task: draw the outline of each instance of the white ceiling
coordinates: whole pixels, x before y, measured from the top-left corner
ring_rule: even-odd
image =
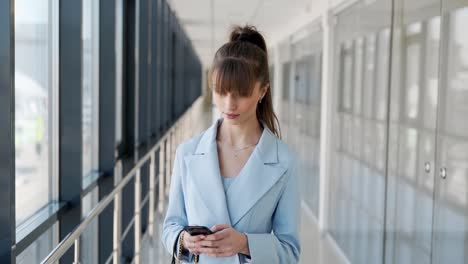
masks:
[[[287,36],[292,23],[297,24],[297,18],[311,16],[314,0],[204,0],[168,0],[169,4],[176,14],[181,24],[189,36],[196,51],[205,67],[209,66],[216,50],[227,41],[228,35],[231,27],[235,24],[245,25],[247,23],[254,25],[265,37],[268,45],[272,45],[272,42]]]

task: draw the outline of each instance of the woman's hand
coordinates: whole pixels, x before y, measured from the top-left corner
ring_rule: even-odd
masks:
[[[241,253],[246,255],[250,255],[248,247],[248,241],[246,235],[235,230],[235,229],[228,225],[222,224],[224,225],[216,225],[211,229],[215,234],[208,235],[197,244],[202,246],[197,251],[201,253],[213,257],[226,257],[235,255]]]
[[[205,237],[204,235],[191,236],[188,232],[184,231],[183,232],[185,233],[183,239],[183,245],[185,249],[189,250],[192,254],[199,255],[200,253],[200,246],[199,242],[206,238]]]

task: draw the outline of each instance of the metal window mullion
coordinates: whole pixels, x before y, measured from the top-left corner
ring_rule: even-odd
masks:
[[[133,99],[135,103],[134,108],[134,142],[132,142],[134,146],[134,158],[136,163],[138,156],[139,133],[139,90],[140,87],[139,82],[139,74],[140,64],[139,66],[140,61],[139,59],[140,49],[139,47],[140,43],[139,39],[140,35],[140,0],[135,0],[135,11],[134,39],[135,42],[133,54],[134,64],[134,97]]]
[[[15,168],[15,146],[14,123],[15,119],[14,88],[14,63],[15,57],[14,12],[13,1],[0,1],[0,30],[2,33],[0,36],[0,176],[0,208],[2,212],[0,215],[0,222],[2,222],[2,227],[0,233],[0,263],[15,263],[15,257],[12,248],[15,242]]]
[[[81,199],[80,199],[82,184],[82,102],[82,56],[83,52],[82,47],[82,0],[73,1],[60,2],[59,7],[59,44],[59,85],[60,93],[59,98],[60,102],[59,107],[59,127],[60,131],[59,150],[59,202],[66,202],[70,204],[70,208],[60,215],[60,239],[64,239],[81,222]],[[60,263],[73,263],[73,252],[69,250],[61,259]]]
[[[153,111],[152,110],[152,96],[153,92],[152,81],[152,71],[153,67],[152,54],[153,50],[152,49],[152,43],[153,39],[152,30],[153,25],[152,6],[152,1],[150,0],[146,3],[148,4],[147,9],[148,7],[147,14],[147,43],[146,60],[147,64],[146,79],[147,77],[146,86],[147,91],[146,116],[146,137],[148,147],[151,143],[151,135],[153,134],[152,127],[152,119],[151,119]]]

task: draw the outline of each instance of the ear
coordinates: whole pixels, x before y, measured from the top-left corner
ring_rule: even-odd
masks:
[[[270,85],[268,82],[262,89],[261,94],[262,92],[262,98],[265,96],[268,90],[269,88],[270,90]]]

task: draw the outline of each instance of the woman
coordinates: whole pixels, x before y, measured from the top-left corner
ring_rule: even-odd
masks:
[[[210,75],[214,103],[223,116],[206,131],[181,144],[176,151],[168,208],[163,227],[162,241],[169,252],[180,256],[183,262],[218,263],[236,263],[282,264],[297,263],[300,252],[298,233],[299,217],[299,197],[295,165],[295,158],[284,143],[279,138],[279,123],[273,110],[268,69],[267,52],[264,38],[253,26],[234,27],[230,35],[230,41],[224,45],[216,52]],[[190,225],[201,225],[210,228],[215,234],[191,236],[183,228]]]

